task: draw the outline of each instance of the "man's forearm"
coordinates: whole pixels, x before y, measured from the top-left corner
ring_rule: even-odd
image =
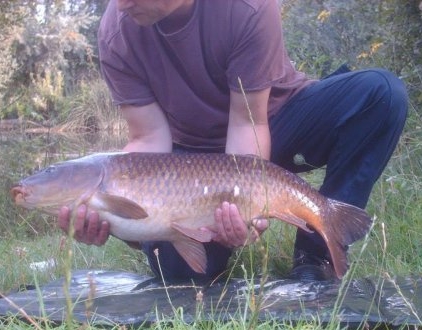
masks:
[[[227,138],[226,153],[241,154],[252,154],[257,155],[265,159],[269,159],[270,155],[271,145],[271,141],[269,129],[268,125],[254,125],[253,126],[251,122],[249,125],[241,126],[235,126],[229,127]]]
[[[123,151],[132,152],[171,152],[172,150],[171,142],[167,140],[153,139],[147,139],[138,138],[134,139],[131,139],[126,145],[123,149]]]
[[[152,103],[145,106],[137,106],[125,105],[120,107],[123,117],[128,122],[129,137],[129,141],[123,150],[133,152],[171,152],[172,148],[172,139],[170,129],[166,118],[163,111],[157,103]]]
[[[271,140],[267,116],[270,88],[262,90],[248,93],[246,95],[233,91],[230,94],[230,107],[229,122],[227,134],[226,152],[238,154],[254,154],[269,160],[271,147]]]

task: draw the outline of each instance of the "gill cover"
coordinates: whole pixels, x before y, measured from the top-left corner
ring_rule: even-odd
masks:
[[[26,187],[29,192],[27,198],[28,202],[36,204],[53,213],[62,206],[67,205],[69,206],[81,201],[86,200],[99,187],[104,175],[104,169],[100,162],[92,162],[88,157],[79,159],[55,164],[48,167],[42,171],[27,178],[21,182],[22,186]]]

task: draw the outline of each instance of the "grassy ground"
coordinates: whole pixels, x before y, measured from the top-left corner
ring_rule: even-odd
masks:
[[[28,284],[42,284],[66,275],[73,269],[108,269],[135,272],[144,274],[149,272],[144,256],[113,237],[102,247],[88,246],[71,241],[56,228],[54,218],[14,207],[8,192],[13,183],[40,168],[59,160],[86,154],[92,151],[119,150],[124,142],[122,138],[111,138],[109,133],[98,139],[56,135],[46,133],[33,135],[4,135],[0,134],[0,235],[0,294],[6,294]],[[350,249],[351,272],[347,279],[369,276],[420,274],[422,270],[422,242],[420,234],[422,230],[422,121],[416,108],[411,106],[408,123],[396,152],[374,188],[367,210],[375,219],[374,227],[366,239],[356,243]],[[274,277],[284,277],[290,269],[295,231],[293,227],[279,222],[273,222],[270,229],[265,234],[261,244],[256,244],[236,252],[231,260],[232,276],[244,278],[252,273]],[[340,323],[334,321],[330,324],[321,324],[317,319],[313,322],[275,322],[270,319],[266,322],[254,323],[239,316],[228,322],[203,322],[187,325],[176,317],[172,320],[163,319],[152,325],[152,329],[180,328],[221,329],[249,329],[253,328],[268,329],[341,329]],[[55,326],[28,318],[23,322],[14,316],[0,321],[0,327],[9,329],[50,328]],[[322,169],[303,175],[315,187],[319,186],[324,174]],[[71,126],[78,127],[83,124],[74,120],[88,121],[83,115],[69,119]],[[101,122],[116,122],[107,111],[107,118]],[[68,251],[71,246],[73,254],[69,259]],[[85,325],[82,329],[90,329],[91,325]],[[57,327],[65,329],[65,325]]]
[[[65,153],[74,148],[75,144],[51,139],[46,144],[46,136],[41,136],[27,140],[8,142],[1,145],[0,153],[10,157],[3,157],[0,166],[0,253],[4,256],[0,260],[0,292],[5,295],[25,284],[42,284],[65,275],[70,269],[109,269],[145,273],[149,271],[143,256],[113,237],[102,247],[93,247],[69,241],[55,226],[55,219],[32,212],[16,208],[12,203],[8,194],[11,184],[37,168],[65,157]],[[376,219],[373,229],[367,239],[354,245],[350,251],[350,258],[352,262],[353,278],[365,276],[377,276],[420,273],[422,269],[422,262],[420,233],[422,229],[422,180],[421,146],[422,136],[420,128],[414,122],[417,118],[411,118],[409,125],[393,158],[374,189],[367,209]],[[245,274],[267,272],[273,277],[284,277],[290,268],[294,233],[292,226],[274,222],[263,238],[263,245],[258,244],[237,252],[234,256],[232,262],[234,276],[241,277]],[[314,329],[327,327],[316,321],[291,324],[287,321],[280,324],[269,320],[253,326],[264,329],[279,327],[285,329]],[[225,324],[205,322],[194,326],[206,329],[226,328],[231,329],[250,328],[248,322],[239,318]],[[4,327],[12,329],[26,328],[28,320],[24,323],[12,317],[4,321]],[[305,178],[315,186],[319,185],[324,171],[320,170],[310,174],[305,174]],[[169,327],[168,320],[163,320],[151,327],[160,329]],[[172,328],[188,328],[189,326],[176,320]],[[54,326],[37,323],[31,327],[48,328]],[[68,254],[69,244],[72,244],[73,256],[69,259]],[[328,328],[339,329],[340,325],[334,322]],[[81,153],[89,152],[90,146],[81,148]],[[46,268],[41,269],[44,265],[39,262],[50,262]],[[262,246],[268,247],[263,253]],[[108,147],[104,144],[99,149]]]

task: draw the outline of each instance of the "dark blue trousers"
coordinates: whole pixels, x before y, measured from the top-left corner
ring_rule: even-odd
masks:
[[[293,172],[302,172],[326,166],[326,175],[320,190],[323,195],[364,208],[374,184],[384,169],[396,146],[407,116],[407,95],[405,85],[389,71],[378,69],[369,69],[359,71],[334,74],[307,87],[296,95],[275,115],[270,118],[270,128],[272,140],[271,161]],[[216,243],[205,244],[208,260],[207,272],[205,275],[194,273],[169,242],[152,242],[143,244],[143,250],[147,254],[152,270],[159,276],[157,261],[153,251],[157,247],[160,252],[160,263],[165,279],[171,280],[180,279],[211,279],[225,270],[231,250]],[[295,252],[304,251],[321,258],[329,258],[327,247],[318,233],[310,234],[298,229],[295,245]]]

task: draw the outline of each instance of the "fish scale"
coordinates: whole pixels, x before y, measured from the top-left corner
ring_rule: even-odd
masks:
[[[253,156],[230,155],[226,154],[176,153],[102,153],[54,164],[46,169],[23,180],[10,191],[17,205],[29,208],[37,208],[46,213],[57,215],[61,207],[65,205],[72,209],[85,202],[88,208],[99,213],[101,219],[109,222],[111,234],[125,241],[170,241],[194,271],[201,273],[205,272],[207,260],[203,243],[211,241],[213,237],[212,230],[216,230],[214,211],[224,200],[236,204],[243,219],[249,224],[251,220],[258,218],[280,220],[307,231],[317,231],[324,239],[327,244],[337,276],[341,278],[347,271],[347,246],[366,235],[373,221],[364,210],[323,196],[298,176],[272,163]],[[212,231],[202,230],[205,226]]]

